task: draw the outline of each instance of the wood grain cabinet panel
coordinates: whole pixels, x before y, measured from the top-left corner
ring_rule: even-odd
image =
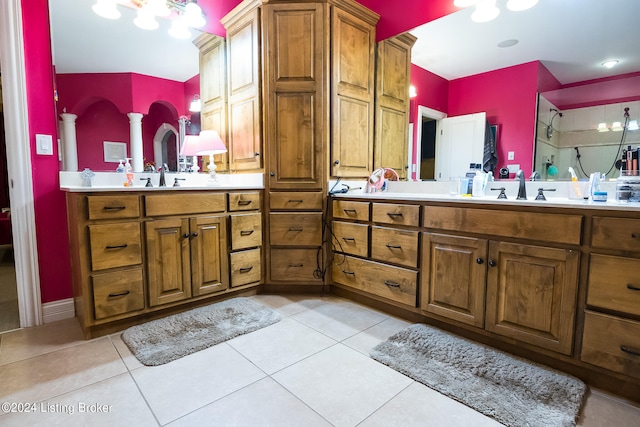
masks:
[[[332,225],[334,241],[332,242],[334,251],[341,252],[364,257],[368,256],[369,246],[369,239],[368,234],[369,226],[365,224],[360,224],[336,221],[333,221]]]
[[[626,314],[640,316],[640,259],[602,255],[598,254],[590,254],[587,302],[589,306],[612,310]]]
[[[567,355],[571,355],[573,338],[577,298],[579,252],[568,250],[491,241],[489,245],[489,265],[487,277],[487,292],[485,328],[494,333],[516,339]]]
[[[418,240],[419,232],[411,230],[403,230],[385,227],[373,226],[371,230],[371,258],[386,262],[417,268],[418,266]]]
[[[108,196],[87,196],[88,220],[95,220],[137,218],[140,216],[140,204],[138,195],[112,195]]]
[[[319,192],[269,192],[269,205],[271,210],[285,210],[320,211],[323,207],[323,194]]]
[[[227,250],[227,239],[226,218],[219,216],[202,216],[189,219],[189,229],[191,234],[189,238],[191,275],[191,288],[193,296],[199,296],[224,290],[228,288],[229,281],[228,277]]]
[[[423,239],[422,248],[421,303],[421,310],[481,328],[484,326],[486,260],[487,250],[487,240],[466,237],[445,235],[430,233],[422,233]]]
[[[341,219],[349,219],[361,221],[369,221],[369,210],[370,202],[361,202],[342,200],[333,200],[333,217]]]
[[[231,215],[231,249],[236,250],[260,246],[262,245],[262,213],[255,213],[253,214],[237,214]]]
[[[620,318],[590,311],[586,311],[585,316],[584,335],[581,354],[581,360],[594,365],[635,378],[640,380],[640,322]]]
[[[387,203],[372,203],[372,222],[379,223],[419,227],[419,217],[420,207],[417,205],[407,205]]]
[[[315,274],[319,267],[318,263],[320,248],[298,248],[294,249],[278,248],[271,248],[271,261],[270,270],[271,280],[294,283],[307,283],[312,282],[320,283],[321,279]]]
[[[595,248],[640,252],[640,219],[601,217],[594,217],[592,223],[592,239],[591,246]]]
[[[88,225],[91,255],[91,266],[94,271],[139,264],[142,262],[142,245],[140,225],[138,222],[129,222],[125,223],[105,224]]]
[[[177,194],[167,194],[145,195],[146,216],[163,216],[178,215],[201,214],[216,212],[224,212],[226,209],[226,193],[219,193],[199,192],[201,193]]]
[[[231,287],[235,287],[258,282],[261,280],[261,248],[256,248],[254,249],[237,252],[230,254],[230,263]]]
[[[274,246],[322,246],[322,213],[301,213],[270,213],[270,243]]]
[[[229,193],[228,197],[229,201],[229,211],[235,212],[236,211],[240,211],[257,210],[261,208],[261,198],[259,192],[243,192],[239,193]]]
[[[92,282],[94,313],[96,321],[141,310],[145,308],[143,272],[141,267],[136,268],[92,275]]]

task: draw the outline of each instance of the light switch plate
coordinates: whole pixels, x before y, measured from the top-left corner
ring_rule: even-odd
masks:
[[[508,160],[514,160],[514,155],[516,154],[512,151],[509,151],[508,154]]]
[[[36,134],[36,154],[43,155],[53,155],[53,140],[51,135]]]

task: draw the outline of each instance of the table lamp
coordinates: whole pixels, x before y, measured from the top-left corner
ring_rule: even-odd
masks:
[[[220,137],[217,131],[211,130],[205,130],[200,132],[199,136],[198,149],[195,155],[209,155],[209,162],[208,166],[210,178],[209,179],[209,183],[217,183],[216,171],[216,166],[213,159],[213,155],[227,152],[227,149],[224,143]]]
[[[197,157],[197,153],[199,150],[199,135],[186,135],[181,149],[179,154],[182,156],[193,157],[191,171],[197,173],[199,169]]]

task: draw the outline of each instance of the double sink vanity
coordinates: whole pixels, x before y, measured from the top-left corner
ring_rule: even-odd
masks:
[[[640,205],[615,203],[615,193],[609,192],[609,202],[596,202],[568,199],[568,182],[544,183],[557,189],[543,201],[534,200],[539,182],[527,182],[528,200],[516,200],[517,182],[505,181],[507,200],[497,200],[497,193],[477,198],[448,195],[448,182],[390,182],[386,192],[364,193],[362,182],[349,182],[349,192],[322,196],[329,209],[324,220],[324,263],[310,272],[324,271],[324,280],[311,276],[287,287],[270,276],[279,272],[264,245],[284,245],[282,250],[295,250],[296,241],[305,241],[305,231],[318,233],[317,227],[306,231],[307,223],[289,224],[287,230],[271,229],[274,203],[265,192],[261,174],[220,175],[221,182],[213,187],[204,182],[184,181],[181,187],[145,188],[142,182],[130,189],[94,182],[94,187],[80,187],[73,173],[61,173],[61,187],[67,194],[76,311],[87,337],[104,334],[153,318],[232,296],[268,291],[319,291],[331,284],[331,292],[378,308],[413,321],[430,323],[495,347],[574,374],[592,385],[638,401],[640,384]],[[288,243],[279,239],[278,233],[290,233],[293,226],[295,238]],[[330,183],[328,188],[348,188]]]

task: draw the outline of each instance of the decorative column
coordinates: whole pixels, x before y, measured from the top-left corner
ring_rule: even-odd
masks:
[[[127,114],[130,120],[130,154],[132,161],[132,167],[134,172],[144,172],[143,144],[142,133],[142,123],[143,114],[132,112]]]
[[[77,139],[76,134],[76,123],[77,115],[65,112],[59,115],[62,119],[62,130],[61,141],[63,154],[62,159],[62,169],[65,171],[78,171]]]

